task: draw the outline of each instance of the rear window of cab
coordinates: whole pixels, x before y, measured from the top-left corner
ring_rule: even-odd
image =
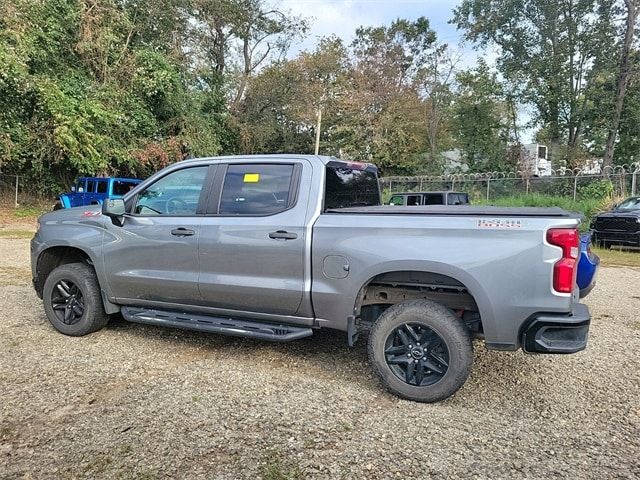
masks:
[[[356,164],[337,162],[329,162],[326,167],[325,204],[325,210],[343,208],[381,205],[381,199],[376,168],[365,164]]]

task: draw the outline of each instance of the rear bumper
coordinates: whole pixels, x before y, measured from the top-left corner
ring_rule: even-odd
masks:
[[[571,314],[540,313],[536,315],[526,324],[522,334],[522,347],[525,352],[532,353],[546,353],[565,354],[578,352],[586,348],[591,317],[587,306],[579,303],[574,303]]]

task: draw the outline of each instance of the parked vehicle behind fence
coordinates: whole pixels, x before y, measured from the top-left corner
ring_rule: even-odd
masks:
[[[439,205],[465,205],[469,204],[469,199],[468,194],[463,192],[441,191],[434,191],[432,192],[417,192],[395,193],[390,197],[389,205],[402,206]]]
[[[593,243],[605,247],[613,245],[623,245],[640,247],[640,197],[630,197],[614,207],[611,211],[596,215],[591,222],[592,238]]]
[[[127,178],[97,177],[80,177],[74,184],[69,192],[60,195],[57,202],[54,206],[54,210],[81,206],[102,204],[105,199],[110,198],[120,198],[127,194],[132,188],[143,181],[139,179]]]

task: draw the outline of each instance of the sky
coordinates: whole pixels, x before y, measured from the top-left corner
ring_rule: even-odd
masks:
[[[335,34],[343,39],[348,44],[352,39],[356,28],[360,26],[370,26],[387,25],[397,18],[415,19],[421,16],[427,17],[440,42],[448,43],[451,47],[458,48],[461,36],[454,26],[447,23],[452,18],[452,10],[460,0],[282,0],[277,2],[284,11],[289,10],[294,14],[310,18],[311,27],[307,37],[293,45],[289,55],[294,57],[300,50],[312,50],[319,37]],[[465,63],[473,64],[477,53],[468,45],[462,48]]]

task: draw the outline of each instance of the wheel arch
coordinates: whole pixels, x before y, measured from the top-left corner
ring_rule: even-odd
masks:
[[[364,280],[359,280],[360,287],[356,295],[353,305],[353,317],[358,317],[367,292],[370,286],[375,285],[381,282],[388,283],[399,282],[403,278],[409,278],[418,282],[409,282],[418,286],[426,285],[420,279],[429,279],[436,280],[436,285],[441,284],[464,289],[476,304],[477,310],[480,315],[483,329],[488,338],[492,338],[495,332],[494,309],[485,290],[479,281],[466,271],[452,265],[436,262],[425,262],[405,261],[379,265],[377,268],[368,271]]]
[[[49,274],[56,268],[62,265],[72,263],[84,263],[90,266],[96,274],[97,281],[101,288],[102,300],[106,313],[110,314],[119,311],[119,307],[109,302],[104,290],[101,285],[100,278],[96,269],[96,261],[89,252],[79,247],[66,245],[51,245],[40,252],[37,258],[35,274],[33,281],[37,295],[42,299],[44,285]]]

